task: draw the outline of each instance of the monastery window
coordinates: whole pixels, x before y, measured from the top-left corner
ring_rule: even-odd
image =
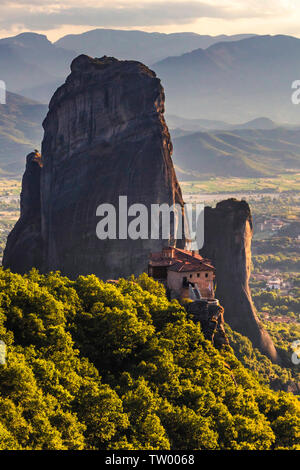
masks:
[[[205,273],[205,277],[207,278],[208,277],[208,273]]]
[[[197,277],[199,278],[200,277],[200,273],[197,273]]]

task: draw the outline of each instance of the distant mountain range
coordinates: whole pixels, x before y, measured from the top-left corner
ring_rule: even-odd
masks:
[[[213,45],[206,49],[198,49],[180,56],[168,58],[153,65],[166,90],[166,108],[170,114],[178,114],[187,118],[203,118],[211,120],[222,120],[236,122],[248,121],[259,116],[265,116],[277,122],[289,122],[300,123],[300,107],[292,104],[291,98],[292,92],[291,86],[293,81],[300,79],[300,39],[287,36],[280,35],[276,36],[257,36],[234,42],[224,42]]]
[[[182,180],[189,180],[198,179],[206,175],[211,175],[233,177],[248,177],[271,176],[290,170],[300,169],[300,134],[299,129],[292,130],[283,128],[267,129],[245,129],[226,131],[197,132],[173,138],[174,151],[173,158],[178,178]]]
[[[8,90],[44,103],[48,103],[54,91],[63,83],[70,70],[70,64],[74,57],[82,53],[94,56],[112,55],[118,58],[140,60],[153,69],[161,79],[166,93],[166,108],[169,115],[177,114],[188,119],[200,119],[210,121],[226,122],[242,123],[263,116],[276,122],[300,124],[300,108],[292,104],[292,82],[300,78],[300,39],[284,35],[270,36],[239,35],[235,36],[203,36],[192,33],[162,34],[139,31],[127,31],[100,29],[81,34],[65,36],[53,44],[45,36],[33,33],[23,33],[17,36],[0,40],[0,78],[6,82]]]
[[[35,148],[40,148],[43,129],[42,128],[42,122],[47,112],[47,106],[37,103],[36,102],[12,93],[7,93],[7,104],[3,105],[0,104],[0,175],[10,175],[8,174],[18,175],[22,174],[24,168],[26,155]]]
[[[174,115],[166,114],[166,120],[168,125],[170,129],[187,132],[187,133],[204,130],[215,130],[222,129],[220,130],[243,129],[273,129],[282,126],[273,121],[267,118],[257,118],[242,124],[229,124],[229,122],[204,119],[189,119]],[[285,125],[281,127],[288,127]]]
[[[300,77],[300,39],[287,36],[203,36],[191,33],[165,34],[100,29],[77,35],[66,36],[53,44],[43,35],[32,33],[24,33],[17,36],[0,40],[0,79],[5,81],[9,91],[6,105],[0,105],[0,170],[4,173],[23,171],[26,152],[39,145],[42,137],[41,123],[47,112],[47,106],[39,103],[48,103],[54,91],[63,83],[69,73],[71,60],[81,52],[97,56],[114,55],[120,58],[138,59],[148,64],[163,57],[173,55],[155,63],[152,67],[162,80],[166,94],[167,123],[171,129],[174,143],[174,160],[179,169],[179,178],[196,177],[203,173],[245,176],[270,175],[286,169],[299,168],[299,145],[298,132],[292,127],[300,124],[300,108],[291,103],[291,83]]]
[[[63,83],[70,70],[70,63],[77,54],[58,47],[54,45],[43,35],[32,33],[24,33],[17,36],[0,40],[0,79],[5,81],[8,90],[28,97],[37,100],[47,103],[52,95],[59,85]]]
[[[100,57],[104,55],[113,56],[119,59],[133,60],[137,60],[142,62],[149,66],[158,61],[173,55],[177,56],[195,49],[201,48],[205,49],[215,43],[229,41],[235,41],[254,36],[250,34],[244,34],[228,36],[224,35],[215,36],[201,35],[194,33],[173,33],[169,34],[157,33],[149,33],[142,31],[130,31],[107,29],[97,29],[80,34],[67,35],[60,39],[55,44],[56,46],[74,51],[78,54],[86,54],[96,57]]]
[[[171,129],[174,150],[173,159],[176,166],[179,179],[184,180],[196,179],[205,175],[238,176],[242,177],[259,176],[270,176],[289,169],[300,169],[300,134],[299,129],[280,128],[272,121],[262,118],[244,124],[235,129],[225,122],[221,122],[218,130],[218,123],[202,120],[188,120],[175,116],[167,116],[167,122]],[[42,122],[47,113],[47,106],[15,94],[8,93],[6,105],[0,105],[0,175],[19,175],[23,173],[26,155],[35,148],[40,148],[43,133]],[[188,126],[190,122],[194,125],[202,125],[211,126],[210,130],[195,132],[178,128],[172,129],[174,123]],[[261,124],[261,129],[256,128]]]
[[[72,60],[81,53],[98,57],[105,55],[111,55],[121,59],[132,59],[141,61],[149,65],[156,61],[171,55],[181,54],[200,47],[206,47],[219,41],[228,41],[236,40],[253,35],[219,36],[203,36],[192,33],[181,33],[173,34],[149,33],[141,31],[127,31],[101,29],[64,37],[55,43],[51,43],[45,35],[33,33],[23,33],[13,37],[0,39],[0,79],[6,82],[8,90],[48,104],[53,93],[65,80],[70,71],[70,65]]]

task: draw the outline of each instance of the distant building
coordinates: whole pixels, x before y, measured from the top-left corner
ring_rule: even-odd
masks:
[[[279,290],[281,287],[282,282],[280,278],[272,278],[274,279],[269,279],[267,283],[267,287],[272,290]]]
[[[272,218],[267,218],[258,224],[259,229],[263,232],[266,231],[278,231],[282,229],[283,227],[287,225],[287,223],[278,218],[270,217]]]
[[[168,247],[157,253],[151,253],[148,266],[148,272],[151,277],[163,283],[168,290],[170,297],[179,299],[188,298],[193,300],[202,299],[214,300],[214,287],[215,269],[210,260],[204,258],[194,251],[188,251],[172,247]]]

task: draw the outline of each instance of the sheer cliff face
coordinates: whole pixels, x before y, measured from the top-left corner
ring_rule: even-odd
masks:
[[[40,156],[33,152],[27,156],[26,163],[26,169],[22,180],[21,205],[20,217],[14,228],[8,237],[3,259],[3,263],[4,267],[9,267],[14,271],[22,274],[30,269],[34,266],[41,267],[42,249],[41,228],[40,205],[40,191],[41,161]]]
[[[33,265],[45,272],[58,269],[72,278],[80,274],[94,273],[104,279],[137,274],[146,269],[149,251],[160,250],[169,240],[99,240],[96,235],[96,226],[100,219],[96,215],[96,209],[100,204],[109,203],[118,208],[119,196],[128,196],[128,206],[134,203],[143,203],[150,209],[150,204],[161,203],[184,205],[171,158],[172,146],[168,129],[164,120],[164,92],[159,80],[154,73],[142,64],[134,61],[119,61],[113,58],[92,59],[86,56],[80,56],[71,64],[71,72],[64,85],[57,90],[50,103],[48,114],[43,124],[45,132],[42,147],[43,167],[39,169],[39,175],[31,176],[32,169],[29,163],[24,176],[26,187],[35,187],[37,192],[34,207],[30,198],[24,198],[25,212],[11,234],[4,256],[4,266],[22,273]],[[26,247],[26,264],[18,258]]]
[[[276,350],[271,339],[266,331],[261,326],[253,304],[249,287],[249,281],[251,265],[252,218],[249,205],[244,201],[230,199],[217,204],[216,208],[205,207],[205,242],[201,254],[211,259],[216,267],[216,296],[225,310],[225,321],[235,330],[248,337],[257,348],[275,362],[279,362]]]

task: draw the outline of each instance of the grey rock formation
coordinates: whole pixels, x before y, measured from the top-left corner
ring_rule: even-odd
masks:
[[[218,203],[216,208],[205,207],[205,242],[200,254],[211,259],[216,269],[216,296],[225,310],[224,318],[231,328],[248,337],[256,347],[274,362],[280,362],[277,352],[269,335],[260,323],[252,300],[249,285],[249,280],[251,269],[251,245],[253,229],[251,212],[247,202],[231,199]]]
[[[211,301],[199,300],[186,305],[187,312],[191,314],[195,323],[200,322],[201,326],[205,339],[211,341],[213,345],[217,348],[221,348],[225,346],[229,345],[229,340],[226,334],[224,326],[224,308],[219,305],[217,301]]]
[[[133,61],[119,61],[113,58],[93,59],[82,54],[72,62],[71,72],[64,85],[57,90],[50,102],[48,114],[43,124],[45,133],[42,145],[42,168],[33,168],[34,162],[28,161],[23,183],[23,212],[8,241],[3,260],[4,266],[22,273],[34,265],[43,272],[58,270],[73,279],[80,274],[86,275],[92,273],[104,279],[138,274],[146,269],[149,251],[159,251],[173,240],[100,240],[96,235],[96,227],[100,219],[96,214],[97,207],[104,203],[111,203],[118,209],[119,196],[127,196],[129,205],[142,202],[150,210],[150,205],[163,203],[184,205],[171,158],[172,148],[169,132],[164,119],[164,92],[159,80],[154,73],[141,63]],[[25,250],[27,259],[22,259]],[[30,196],[31,192],[35,194],[34,198]]]
[[[35,266],[40,268],[41,264],[42,252],[41,225],[40,208],[40,179],[42,167],[41,157],[37,152],[32,152],[27,156],[25,172],[22,181],[22,186],[20,210],[20,217],[11,233],[9,235],[4,253],[3,262],[4,267],[9,267],[14,271],[22,274]]]

